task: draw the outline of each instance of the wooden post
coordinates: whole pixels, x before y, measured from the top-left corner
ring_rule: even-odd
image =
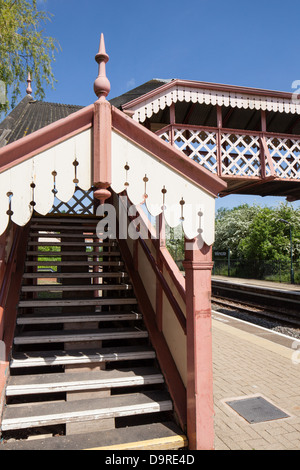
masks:
[[[218,130],[216,135],[217,139],[217,146],[216,150],[217,154],[217,173],[221,178],[222,172],[222,156],[221,137],[221,130],[223,125],[222,118],[222,107],[218,105],[217,108],[217,124]]]
[[[211,320],[211,273],[213,265],[212,258],[212,248],[204,244],[200,250],[197,246],[197,239],[185,241],[185,260],[183,264],[185,269],[186,291],[187,348],[187,431],[190,450],[212,450],[214,446],[214,422],[213,399],[212,341]],[[188,245],[193,245],[194,249],[188,249]]]
[[[95,58],[99,65],[99,73],[97,78],[94,83],[94,90],[99,99],[94,104],[94,144],[93,167],[93,182],[96,189],[94,193],[94,198],[100,201],[101,205],[112,195],[108,189],[111,183],[111,104],[105,99],[110,90],[110,83],[106,76],[105,66],[109,58],[106,53],[103,33],[101,35],[99,51]]]

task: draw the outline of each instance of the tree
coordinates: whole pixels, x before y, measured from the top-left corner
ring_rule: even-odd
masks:
[[[248,235],[250,228],[252,222],[259,210],[259,206],[254,205],[250,207],[248,204],[244,204],[231,209],[226,209],[222,208],[217,211],[216,217],[215,240],[214,249],[217,251],[231,251],[231,255],[235,258],[239,257],[241,252],[240,246],[245,237]]]
[[[44,83],[49,84],[53,87],[55,80],[51,65],[55,58],[55,53],[58,49],[59,45],[57,41],[51,37],[47,37],[42,27],[44,23],[50,20],[50,14],[45,11],[39,9],[37,5],[37,0],[0,0],[0,80],[4,82],[11,97],[9,102],[4,105],[4,109],[8,110],[9,106],[14,107],[17,97],[21,94],[20,89],[20,85],[26,83],[28,72],[34,77],[35,89],[35,96],[40,99],[45,98]]]
[[[215,250],[222,251],[230,249],[234,258],[253,260],[255,259],[264,260],[288,260],[290,256],[290,238],[288,225],[280,222],[280,218],[286,220],[292,225],[293,231],[293,252],[295,259],[298,259],[300,252],[300,209],[294,209],[290,204],[281,204],[275,208],[243,205],[230,210],[222,209],[217,212],[216,221],[216,239],[214,247]]]

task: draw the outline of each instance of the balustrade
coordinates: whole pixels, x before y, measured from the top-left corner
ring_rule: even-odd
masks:
[[[294,135],[276,134],[219,128],[210,128],[177,124],[167,126],[157,132],[157,135],[165,141],[174,145],[186,155],[213,173],[225,178],[252,178],[259,179],[267,177],[274,177],[286,180],[300,180],[300,137]]]

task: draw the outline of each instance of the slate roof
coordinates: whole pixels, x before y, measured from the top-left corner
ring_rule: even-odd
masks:
[[[37,101],[30,95],[26,95],[20,102],[0,124],[0,148],[23,137],[75,112],[83,108],[82,106]],[[122,105],[140,96],[161,86],[170,80],[153,79],[133,89],[118,97],[111,99],[110,103],[114,106],[121,109]]]
[[[79,110],[82,106],[60,104],[56,103],[50,103],[34,100],[31,95],[26,95],[4,120],[0,124],[0,148],[44,127]]]
[[[109,100],[112,105],[120,109],[121,109],[122,105],[135,99],[171,81],[172,80],[158,79],[153,79],[123,94],[118,97]]]

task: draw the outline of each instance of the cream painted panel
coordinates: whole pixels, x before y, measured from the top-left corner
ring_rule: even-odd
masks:
[[[9,199],[7,195],[7,194],[10,190],[10,178],[6,173],[2,173],[1,175],[0,173],[0,236],[6,229],[8,224],[9,218],[8,214],[7,216],[7,212],[9,209]]]
[[[75,188],[75,183],[72,181],[75,177],[75,168],[73,164],[75,160],[75,138],[72,138],[54,147],[53,150],[55,154],[55,170],[57,173],[56,180],[57,198],[64,202],[68,202],[71,198],[74,192]]]
[[[34,193],[34,201],[36,202],[35,209],[38,213],[42,215],[46,215],[51,209],[53,205],[54,201],[54,196],[53,192],[54,186],[54,177],[52,173],[55,167],[55,163],[54,154],[51,149],[50,149],[35,157],[34,158],[34,182],[36,186]]]
[[[76,159],[79,164],[77,167],[77,177],[79,181],[78,185],[79,185],[81,189],[88,191],[92,185],[92,172],[91,168],[92,162],[92,141],[93,133],[92,129],[89,129],[75,136],[75,153]]]
[[[178,321],[174,320],[174,314],[173,310],[168,301],[165,295],[163,295],[163,333],[176,365],[185,387],[187,383],[187,352],[186,337]]]
[[[13,222],[18,225],[23,226],[27,224],[31,217],[33,212],[33,207],[29,204],[32,200],[32,190],[31,186],[33,170],[33,163],[32,158],[15,167],[10,170],[11,184],[11,190],[13,194],[11,201],[11,207],[13,214],[11,218]]]
[[[42,215],[47,214],[52,208],[54,200],[54,178],[53,171],[57,172],[55,179],[58,198],[64,202],[68,202],[72,198],[75,188],[75,167],[73,163],[76,159],[78,163],[76,176],[79,181],[78,185],[83,189],[88,190],[91,186],[91,155],[92,147],[91,143],[92,131],[88,129],[46,150],[0,174],[0,236],[5,230],[9,220],[7,213],[9,206],[8,192],[14,193],[11,198],[12,221],[21,226],[25,225],[30,219],[34,208],[30,203],[35,202],[35,210]],[[30,187],[33,182],[35,187]]]
[[[153,270],[149,266],[149,262],[142,248],[138,242],[138,259],[139,273],[141,277],[143,284],[145,287],[152,306],[153,310],[156,311],[156,276]]]
[[[214,198],[199,187],[192,183],[179,173],[162,163],[151,154],[116,132],[112,132],[112,188],[117,194],[127,188],[128,197],[134,205],[141,204],[146,193],[146,205],[151,215],[156,216],[164,210],[165,217],[169,226],[174,227],[182,223],[185,235],[191,239],[199,235],[202,241],[210,245],[214,243],[214,232],[215,202]],[[129,166],[126,177],[125,165]],[[126,181],[130,186],[125,186]],[[147,182],[143,181],[146,176]],[[164,196],[162,190],[166,191]]]

